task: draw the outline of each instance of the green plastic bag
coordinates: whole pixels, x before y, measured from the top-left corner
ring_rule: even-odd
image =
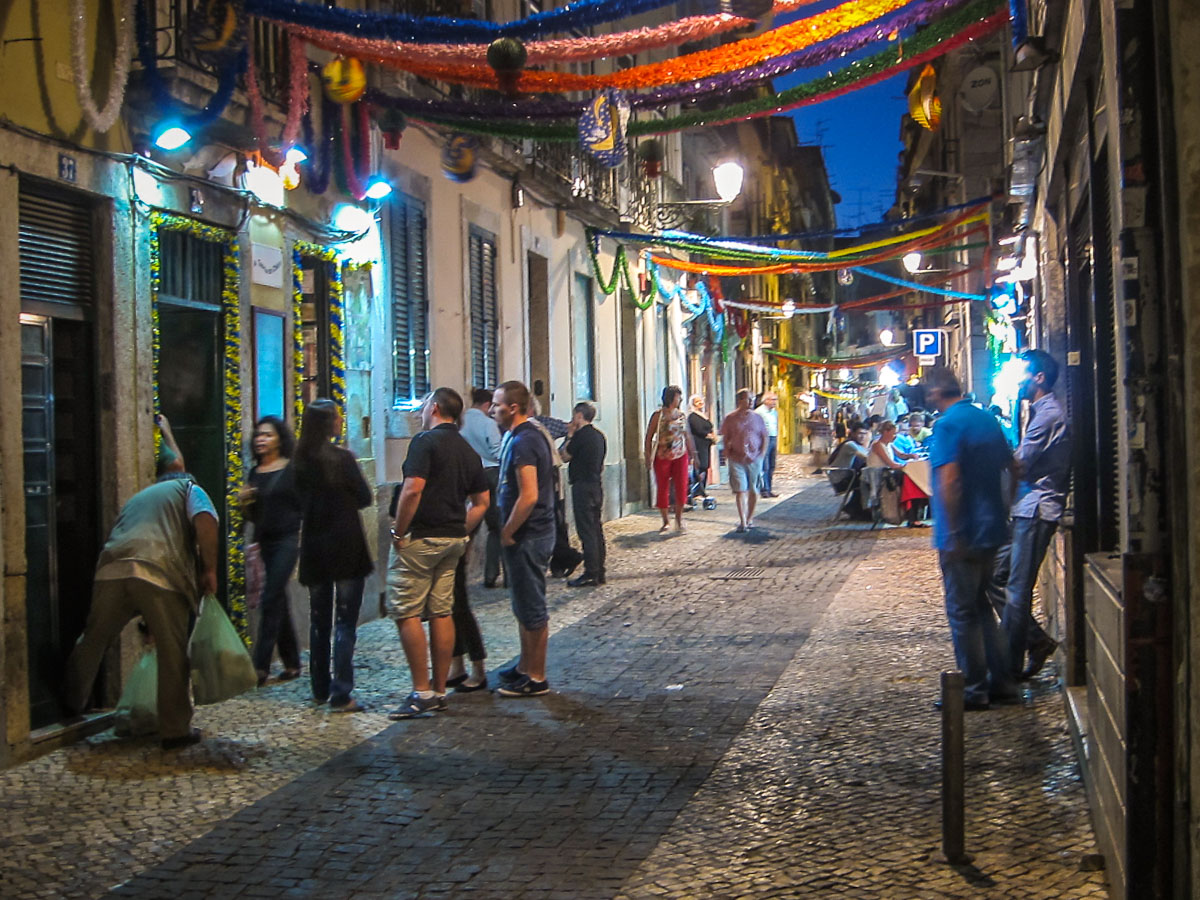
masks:
[[[116,709],[115,734],[122,737],[140,736],[154,733],[158,731],[157,708],[158,668],[156,651],[151,647],[138,660],[126,681]]]
[[[257,685],[257,675],[249,652],[224,610],[214,596],[208,595],[202,599],[199,615],[189,643],[189,654],[194,702],[199,705],[218,703],[241,694]]]

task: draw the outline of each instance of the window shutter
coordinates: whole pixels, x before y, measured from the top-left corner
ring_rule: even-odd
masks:
[[[469,235],[469,252],[471,339],[472,377],[473,387],[494,387],[498,381],[498,306],[496,282],[496,242],[494,234],[472,226]]]
[[[428,310],[426,270],[426,222],[422,203],[412,197],[401,193],[393,203],[389,231],[389,252],[391,265],[393,336],[393,400],[396,405],[419,399],[429,389],[427,328]]]
[[[39,186],[22,183],[19,195],[18,235],[20,295],[22,301],[64,303],[92,306],[94,301],[93,280],[93,248],[91,208],[83,202]]]

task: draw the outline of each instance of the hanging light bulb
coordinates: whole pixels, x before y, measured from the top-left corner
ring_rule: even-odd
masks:
[[[920,269],[922,262],[922,254],[918,251],[911,251],[903,256],[902,263],[907,272],[912,273],[917,273]]]
[[[889,328],[884,328],[879,333],[879,341],[885,346],[892,346],[894,339],[894,332]]]
[[[790,319],[794,316],[796,307],[795,301],[792,299],[786,299],[782,305],[782,311],[785,317]]]
[[[386,180],[377,177],[370,182],[367,187],[365,193],[365,197],[374,200],[380,200],[390,195],[393,189],[391,185]]]
[[[163,122],[155,131],[152,136],[152,140],[155,146],[162,150],[170,152],[181,148],[192,139],[191,133],[186,129],[178,125]]]

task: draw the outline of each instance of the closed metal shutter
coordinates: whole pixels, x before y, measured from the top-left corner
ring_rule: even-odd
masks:
[[[94,303],[94,267],[91,205],[70,194],[22,180],[19,192],[18,238],[19,246],[20,294],[23,303],[53,303],[92,307]]]
[[[393,345],[393,397],[396,405],[419,399],[429,390],[428,365],[428,318],[426,218],[423,203],[410,196],[400,193],[391,206],[389,233],[389,253],[391,274]]]
[[[1119,421],[1118,416],[1117,347],[1115,313],[1115,286],[1111,252],[1113,233],[1107,159],[1107,142],[1093,159],[1091,176],[1093,249],[1095,364],[1095,378],[1097,478],[1100,545],[1102,549],[1118,549],[1122,508],[1118,467],[1118,449]]]
[[[472,357],[472,385],[476,387],[494,387],[498,382],[498,308],[496,282],[496,236],[472,225],[469,235],[470,305]]]

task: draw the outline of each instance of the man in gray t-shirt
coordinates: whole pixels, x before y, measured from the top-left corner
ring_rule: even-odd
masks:
[[[99,559],[87,624],[66,664],[65,701],[70,713],[77,714],[85,708],[104,653],[121,630],[134,616],[142,616],[155,642],[158,670],[157,704],[160,735],[164,749],[175,749],[200,741],[200,732],[190,727],[193,712],[189,692],[190,675],[187,651],[189,617],[201,594],[215,594],[217,588],[218,518],[212,501],[187,472],[164,417],[161,421],[163,440],[173,451],[160,457],[158,481],[134,495],[122,509]]]

